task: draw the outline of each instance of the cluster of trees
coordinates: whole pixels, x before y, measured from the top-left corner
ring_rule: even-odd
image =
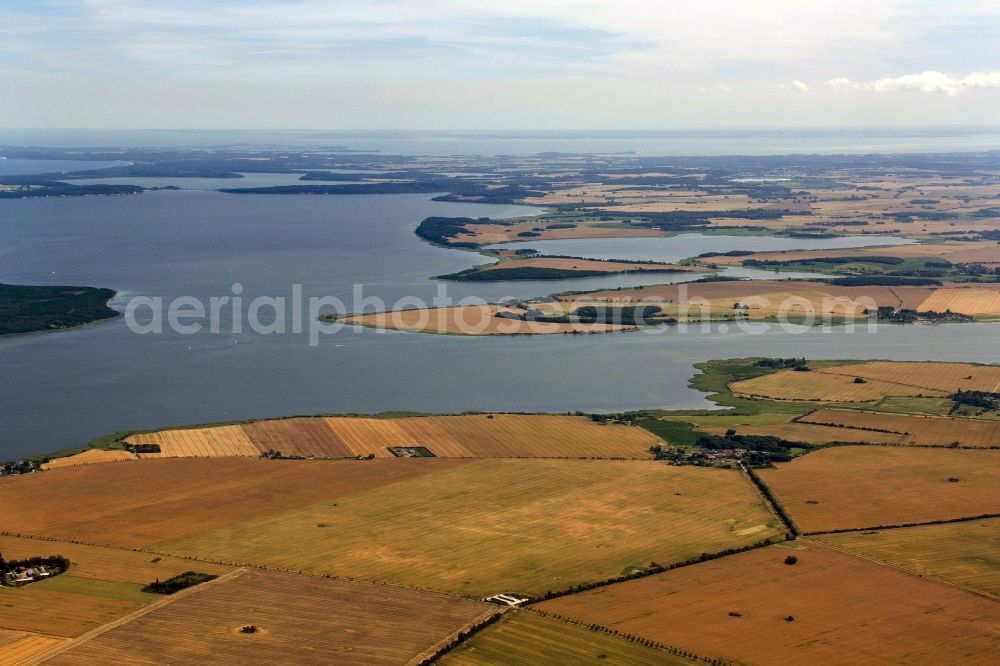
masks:
[[[990,268],[978,263],[965,263],[955,266],[955,272],[961,275],[976,277],[993,277],[1000,276],[1000,267],[994,268]]]
[[[114,297],[116,292],[110,289],[74,286],[36,286],[0,284],[0,335],[67,328],[99,320],[116,317],[120,314],[106,305]]]
[[[637,425],[638,414],[633,412],[631,413],[624,413],[592,414],[588,415],[592,421],[599,423],[621,423],[629,425]]]
[[[952,411],[961,405],[975,407],[986,410],[996,410],[1000,405],[1000,394],[973,390],[965,391],[960,389],[950,397],[956,403]]]
[[[473,218],[461,217],[455,218],[434,216],[424,219],[418,226],[415,232],[421,238],[433,243],[455,247],[464,247],[471,248],[478,247],[477,243],[455,241],[454,238],[465,235],[475,235],[464,227],[473,224],[487,224],[492,221],[487,218]]]
[[[930,311],[920,311],[904,308],[896,309],[891,306],[880,306],[873,312],[877,319],[900,323],[911,323],[921,320],[927,320],[939,322],[966,322],[975,320],[972,316],[946,310],[942,312]]]
[[[650,319],[662,312],[659,306],[646,305],[644,306],[582,306],[575,309],[574,313],[582,323],[596,323],[634,325],[648,323]]]
[[[783,506],[773,494],[770,489],[754,471],[752,468],[746,467],[746,472],[751,481],[757,488],[781,520],[788,532],[788,538],[793,539],[799,536],[800,532],[791,518],[785,510]]]
[[[758,367],[780,369],[804,367],[808,364],[805,357],[799,358],[792,358],[765,358],[755,361],[754,365]]]
[[[217,578],[216,575],[187,571],[163,581],[158,580],[142,588],[142,592],[170,595],[182,590]]]
[[[848,276],[835,278],[829,281],[830,284],[837,286],[942,286],[942,282],[936,279],[923,277],[884,275],[871,275],[869,276]]]
[[[749,266],[767,267],[795,265],[835,264],[867,263],[889,265],[898,265],[905,262],[903,258],[888,256],[838,256],[836,257],[822,257],[798,260],[759,260],[753,259],[744,261],[744,265]]]
[[[160,453],[161,449],[159,444],[151,443],[140,443],[132,444],[126,443],[124,446],[125,449],[133,453],[141,454],[142,453]]]
[[[143,187],[132,185],[100,184],[84,185],[74,185],[56,181],[50,182],[39,182],[19,185],[16,189],[0,190],[0,199],[13,199],[64,196],[109,195],[138,194],[144,191]]]

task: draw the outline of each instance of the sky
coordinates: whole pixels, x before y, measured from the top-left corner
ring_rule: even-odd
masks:
[[[554,129],[632,129],[973,124],[1000,124],[1000,0],[467,0],[169,0],[0,0],[0,128]]]

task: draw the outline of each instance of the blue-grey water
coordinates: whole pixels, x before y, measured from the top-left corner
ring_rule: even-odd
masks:
[[[183,189],[200,190],[217,190],[221,188],[240,188],[286,186],[304,184],[300,180],[302,173],[243,173],[241,178],[168,177],[129,177],[72,179],[66,182],[76,185],[107,184],[136,185],[147,188],[153,188],[173,186]]]
[[[0,176],[49,173],[61,173],[126,165],[128,162],[118,161],[75,160],[26,159],[11,158],[7,159],[0,159]]]
[[[388,130],[379,131],[279,130],[77,130],[0,129],[0,145],[67,147],[224,147],[231,148],[260,147],[315,146],[408,155],[533,155],[540,152],[629,153],[648,156],[709,155],[731,155],[869,153],[958,152],[1000,149],[1000,126],[927,126],[824,128],[609,130],[467,131],[428,130],[424,131]]]
[[[764,236],[745,236],[716,234],[686,233],[673,236],[596,239],[568,239],[514,242],[489,246],[498,249],[532,248],[543,254],[571,256],[599,259],[610,259],[623,258],[642,261],[674,262],[707,252],[792,250],[835,249],[910,244],[915,241],[903,238],[884,236],[848,236],[828,238],[795,238]]]
[[[694,362],[711,358],[752,355],[1000,361],[995,324],[883,328],[876,334],[813,330],[799,336],[776,330],[764,335],[710,332],[485,338],[406,334],[346,328],[310,347],[307,334],[267,335],[221,327],[221,333],[138,335],[118,320],[74,330],[0,338],[0,459],[77,445],[109,431],[189,423],[324,412],[372,412],[395,409],[447,412],[481,409],[551,411],[707,406],[703,396],[686,388]],[[292,196],[230,195],[197,189],[118,196],[0,201],[0,281],[31,284],[83,284],[117,288],[119,308],[132,296],[207,297],[231,295],[233,283],[241,283],[244,297],[290,295],[293,284],[302,284],[305,296],[336,296],[350,303],[356,283],[391,306],[404,297],[432,298],[443,285],[454,299],[477,295],[489,300],[540,295],[560,290],[638,285],[647,275],[550,282],[444,283],[429,276],[458,271],[486,260],[478,254],[433,246],[414,236],[415,224],[428,215],[519,216],[537,212],[529,207],[432,202],[429,195]],[[749,240],[759,249],[785,247],[788,239],[686,235],[661,240],[682,255],[744,248]],[[845,239],[793,240],[793,247],[829,246]]]

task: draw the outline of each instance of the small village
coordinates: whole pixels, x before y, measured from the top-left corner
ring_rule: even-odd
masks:
[[[706,449],[694,447],[675,447],[654,445],[650,450],[656,460],[665,462],[674,466],[685,466],[716,467],[726,469],[735,469],[743,466],[755,468],[767,468],[773,466],[775,454],[767,452],[737,447],[732,448]]]
[[[18,587],[37,582],[42,581],[65,572],[70,566],[69,561],[64,557],[57,555],[46,557],[33,557],[23,560],[14,560],[8,561],[0,554],[0,586],[13,587]]]
[[[24,459],[16,461],[12,461],[0,463],[0,477],[32,473],[41,471],[41,465],[38,461]]]

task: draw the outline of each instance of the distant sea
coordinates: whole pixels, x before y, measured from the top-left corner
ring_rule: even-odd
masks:
[[[0,129],[0,146],[145,148],[228,147],[232,148],[319,147],[409,155],[532,155],[542,152],[595,153],[628,153],[650,156],[686,156],[792,154],[960,152],[1000,150],[1000,126],[941,126],[933,127],[887,127],[780,129],[715,129],[554,131],[371,131],[271,130],[69,130]]]

